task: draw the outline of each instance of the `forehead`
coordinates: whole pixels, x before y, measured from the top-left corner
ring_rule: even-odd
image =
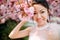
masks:
[[[47,10],[47,8],[46,8],[40,4],[35,4],[33,5],[36,10]]]

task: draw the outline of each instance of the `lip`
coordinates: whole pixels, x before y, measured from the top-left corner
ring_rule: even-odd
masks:
[[[37,21],[42,21],[44,19],[38,18],[37,17]]]

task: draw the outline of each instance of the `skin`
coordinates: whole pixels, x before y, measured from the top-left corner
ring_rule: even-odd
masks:
[[[33,17],[34,21],[36,21],[38,23],[38,27],[45,25],[47,23],[48,13],[47,9],[43,6],[39,4],[35,4],[32,6],[34,6],[36,13],[35,12]],[[27,20],[22,20],[11,32],[9,35],[10,38],[12,39],[21,38],[29,35],[29,34],[32,30],[31,31],[32,27],[29,27],[23,30],[20,30],[23,25],[23,24],[27,22]]]
[[[34,5],[35,11],[37,13],[33,13],[36,15],[34,15],[34,19],[38,24],[38,26],[42,26],[46,24],[47,23],[48,13],[47,9],[41,5],[40,4],[36,4]]]

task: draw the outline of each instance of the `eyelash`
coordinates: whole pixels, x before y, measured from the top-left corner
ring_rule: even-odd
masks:
[[[45,11],[41,11],[41,14],[45,13],[43,12]]]

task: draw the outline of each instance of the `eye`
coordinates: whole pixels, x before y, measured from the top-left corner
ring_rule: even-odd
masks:
[[[34,13],[34,15],[36,14],[38,13]]]
[[[41,11],[41,15],[42,14],[46,11]]]

